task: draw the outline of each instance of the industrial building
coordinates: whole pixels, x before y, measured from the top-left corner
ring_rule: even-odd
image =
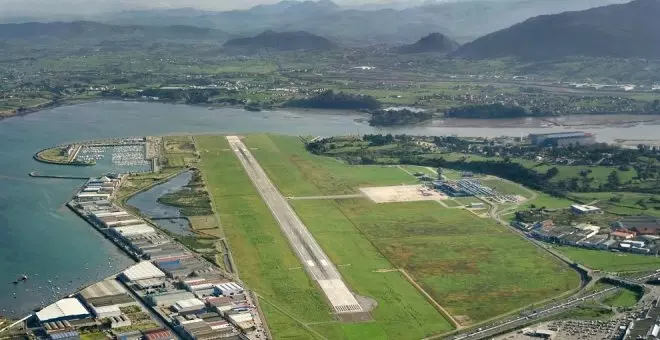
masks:
[[[89,312],[77,298],[65,298],[54,303],[44,308],[35,314],[40,323],[49,322],[82,319],[91,317]]]
[[[94,284],[82,290],[79,295],[84,302],[89,306],[104,307],[102,306],[120,305],[134,302],[133,298],[129,295],[127,291],[120,283],[115,280],[105,280]]]
[[[559,133],[537,134],[530,134],[531,143],[538,146],[547,146],[562,147],[582,145],[590,145],[596,143],[595,137],[593,134],[584,132],[561,132]]]
[[[221,296],[232,296],[238,294],[242,294],[245,290],[239,285],[234,282],[227,282],[229,283],[224,283],[216,285],[215,286],[215,293]]]
[[[576,214],[582,215],[591,214],[600,214],[604,212],[599,208],[594,206],[584,205],[575,204],[571,206],[571,208],[572,212]]]
[[[117,317],[122,315],[119,305],[115,305],[101,306],[97,307],[92,305],[90,309],[95,316],[95,317],[100,319],[105,318]]]
[[[125,281],[130,282],[134,282],[143,280],[152,279],[164,278],[167,276],[165,274],[150,262],[144,261],[133,266],[122,272],[121,276]]]
[[[655,235],[660,234],[660,218],[649,216],[629,216],[615,223],[616,228],[635,232],[638,235]]]
[[[232,314],[228,316],[229,321],[235,326],[243,331],[246,331],[255,328],[254,318],[251,312],[244,312],[242,313]]]
[[[177,338],[176,337],[171,331],[163,329],[156,329],[158,330],[153,330],[144,332],[144,336],[145,340],[174,340]]]
[[[150,295],[147,298],[151,304],[151,305],[156,306],[170,306],[174,304],[178,301],[184,300],[191,299],[195,298],[194,294],[190,292],[182,290],[173,290],[175,291],[170,291],[166,293],[162,293]]]
[[[80,334],[76,331],[65,331],[63,332],[52,333],[48,335],[51,340],[76,340],[80,339]]]
[[[152,227],[148,225],[143,223],[143,224],[132,225],[112,228],[112,232],[121,237],[125,239],[130,237],[150,235],[151,234],[155,234],[156,230]]]
[[[173,310],[180,314],[189,313],[195,313],[199,312],[205,308],[205,303],[200,300],[196,298],[189,298],[191,299],[180,300],[176,302],[172,305]]]
[[[190,276],[193,272],[208,269],[212,267],[208,262],[200,260],[199,258],[192,256],[187,256],[190,255],[186,252],[180,255],[160,259],[153,262],[171,278],[185,278]],[[176,249],[171,249],[171,252]]]
[[[110,322],[110,326],[112,329],[126,327],[131,326],[132,323],[130,319],[124,315],[120,315],[118,316],[113,316],[109,318]]]

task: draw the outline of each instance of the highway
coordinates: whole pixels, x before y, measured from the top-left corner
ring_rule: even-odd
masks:
[[[293,250],[312,279],[317,282],[336,313],[348,313],[363,312],[362,308],[345,283],[337,269],[315,240],[304,224],[293,210],[284,196],[280,193],[242,141],[237,136],[226,136],[232,150],[241,163],[255,187],[275,218]]]
[[[573,297],[560,303],[559,302],[540,308],[526,316],[522,316],[514,319],[503,321],[486,326],[470,332],[456,335],[449,338],[453,340],[476,340],[491,337],[522,326],[536,322],[536,320],[548,317],[571,309],[590,299],[601,298],[620,289],[617,287],[612,287],[579,297]],[[628,281],[643,281],[658,276],[658,273],[651,274]]]

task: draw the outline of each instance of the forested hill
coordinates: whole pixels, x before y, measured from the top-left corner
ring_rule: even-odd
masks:
[[[458,43],[440,33],[431,33],[413,44],[401,46],[397,49],[399,53],[424,53],[428,52],[445,53],[453,52],[455,50],[459,47]]]
[[[531,60],[545,60],[573,56],[636,58],[660,59],[660,0],[635,0],[629,3],[605,6],[587,10],[535,17],[512,27],[489,34],[463,46],[456,52],[457,56],[478,59],[505,57],[509,56]]]
[[[0,24],[0,41],[19,41],[64,40],[94,39],[99,41],[103,40],[124,39],[156,39],[179,40],[183,39],[224,41],[226,33],[213,29],[179,25],[175,26],[119,26],[87,21],[76,21],[74,22],[62,22],[40,23],[34,22],[14,24]]]
[[[335,44],[326,38],[303,31],[293,32],[275,32],[270,30],[253,37],[232,39],[226,42],[223,46],[230,49],[263,50],[289,51],[298,50],[328,50],[334,48]]]

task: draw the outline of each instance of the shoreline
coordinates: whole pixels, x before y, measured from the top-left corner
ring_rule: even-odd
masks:
[[[606,112],[602,113],[569,114],[560,116],[520,117],[504,118],[446,118],[441,116],[416,124],[409,124],[389,126],[377,126],[377,128],[391,128],[416,126],[435,127],[452,127],[475,128],[484,127],[485,122],[491,123],[493,128],[519,127],[521,122],[534,119],[540,123],[536,126],[528,126],[538,128],[551,128],[555,127],[578,128],[600,127],[604,128],[619,127],[642,124],[655,123],[660,124],[660,115],[648,113],[630,113],[624,112],[618,113]],[[133,99],[111,98],[92,98],[90,99],[72,99],[46,103],[11,115],[0,115],[0,122],[6,119],[23,116],[49,109],[100,102],[120,102],[151,103],[177,105],[184,105],[194,107],[205,108],[209,110],[218,110],[224,108],[242,110],[247,113],[253,113],[240,105],[189,104],[173,102]],[[261,112],[288,112],[296,114],[310,114],[319,113],[338,116],[347,115],[365,115],[365,113],[358,110],[343,109],[297,108],[278,107],[270,110],[265,110]],[[616,115],[636,118],[622,121],[611,120]],[[368,124],[366,119],[356,119],[357,123]],[[564,121],[578,118],[584,120],[574,122]]]

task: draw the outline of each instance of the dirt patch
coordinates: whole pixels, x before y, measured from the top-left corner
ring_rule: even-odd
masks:
[[[378,187],[360,188],[361,193],[362,192],[375,203],[413,202],[414,201],[439,201],[448,199],[447,196],[433,189],[431,189],[423,185],[403,185],[401,186]]]
[[[465,326],[469,325],[473,322],[471,318],[467,315],[457,315],[459,316],[454,316],[454,318],[460,325]]]
[[[353,294],[356,299],[362,308],[365,312],[369,312],[376,308],[378,306],[378,302],[376,300],[369,297],[363,296],[357,294]]]

